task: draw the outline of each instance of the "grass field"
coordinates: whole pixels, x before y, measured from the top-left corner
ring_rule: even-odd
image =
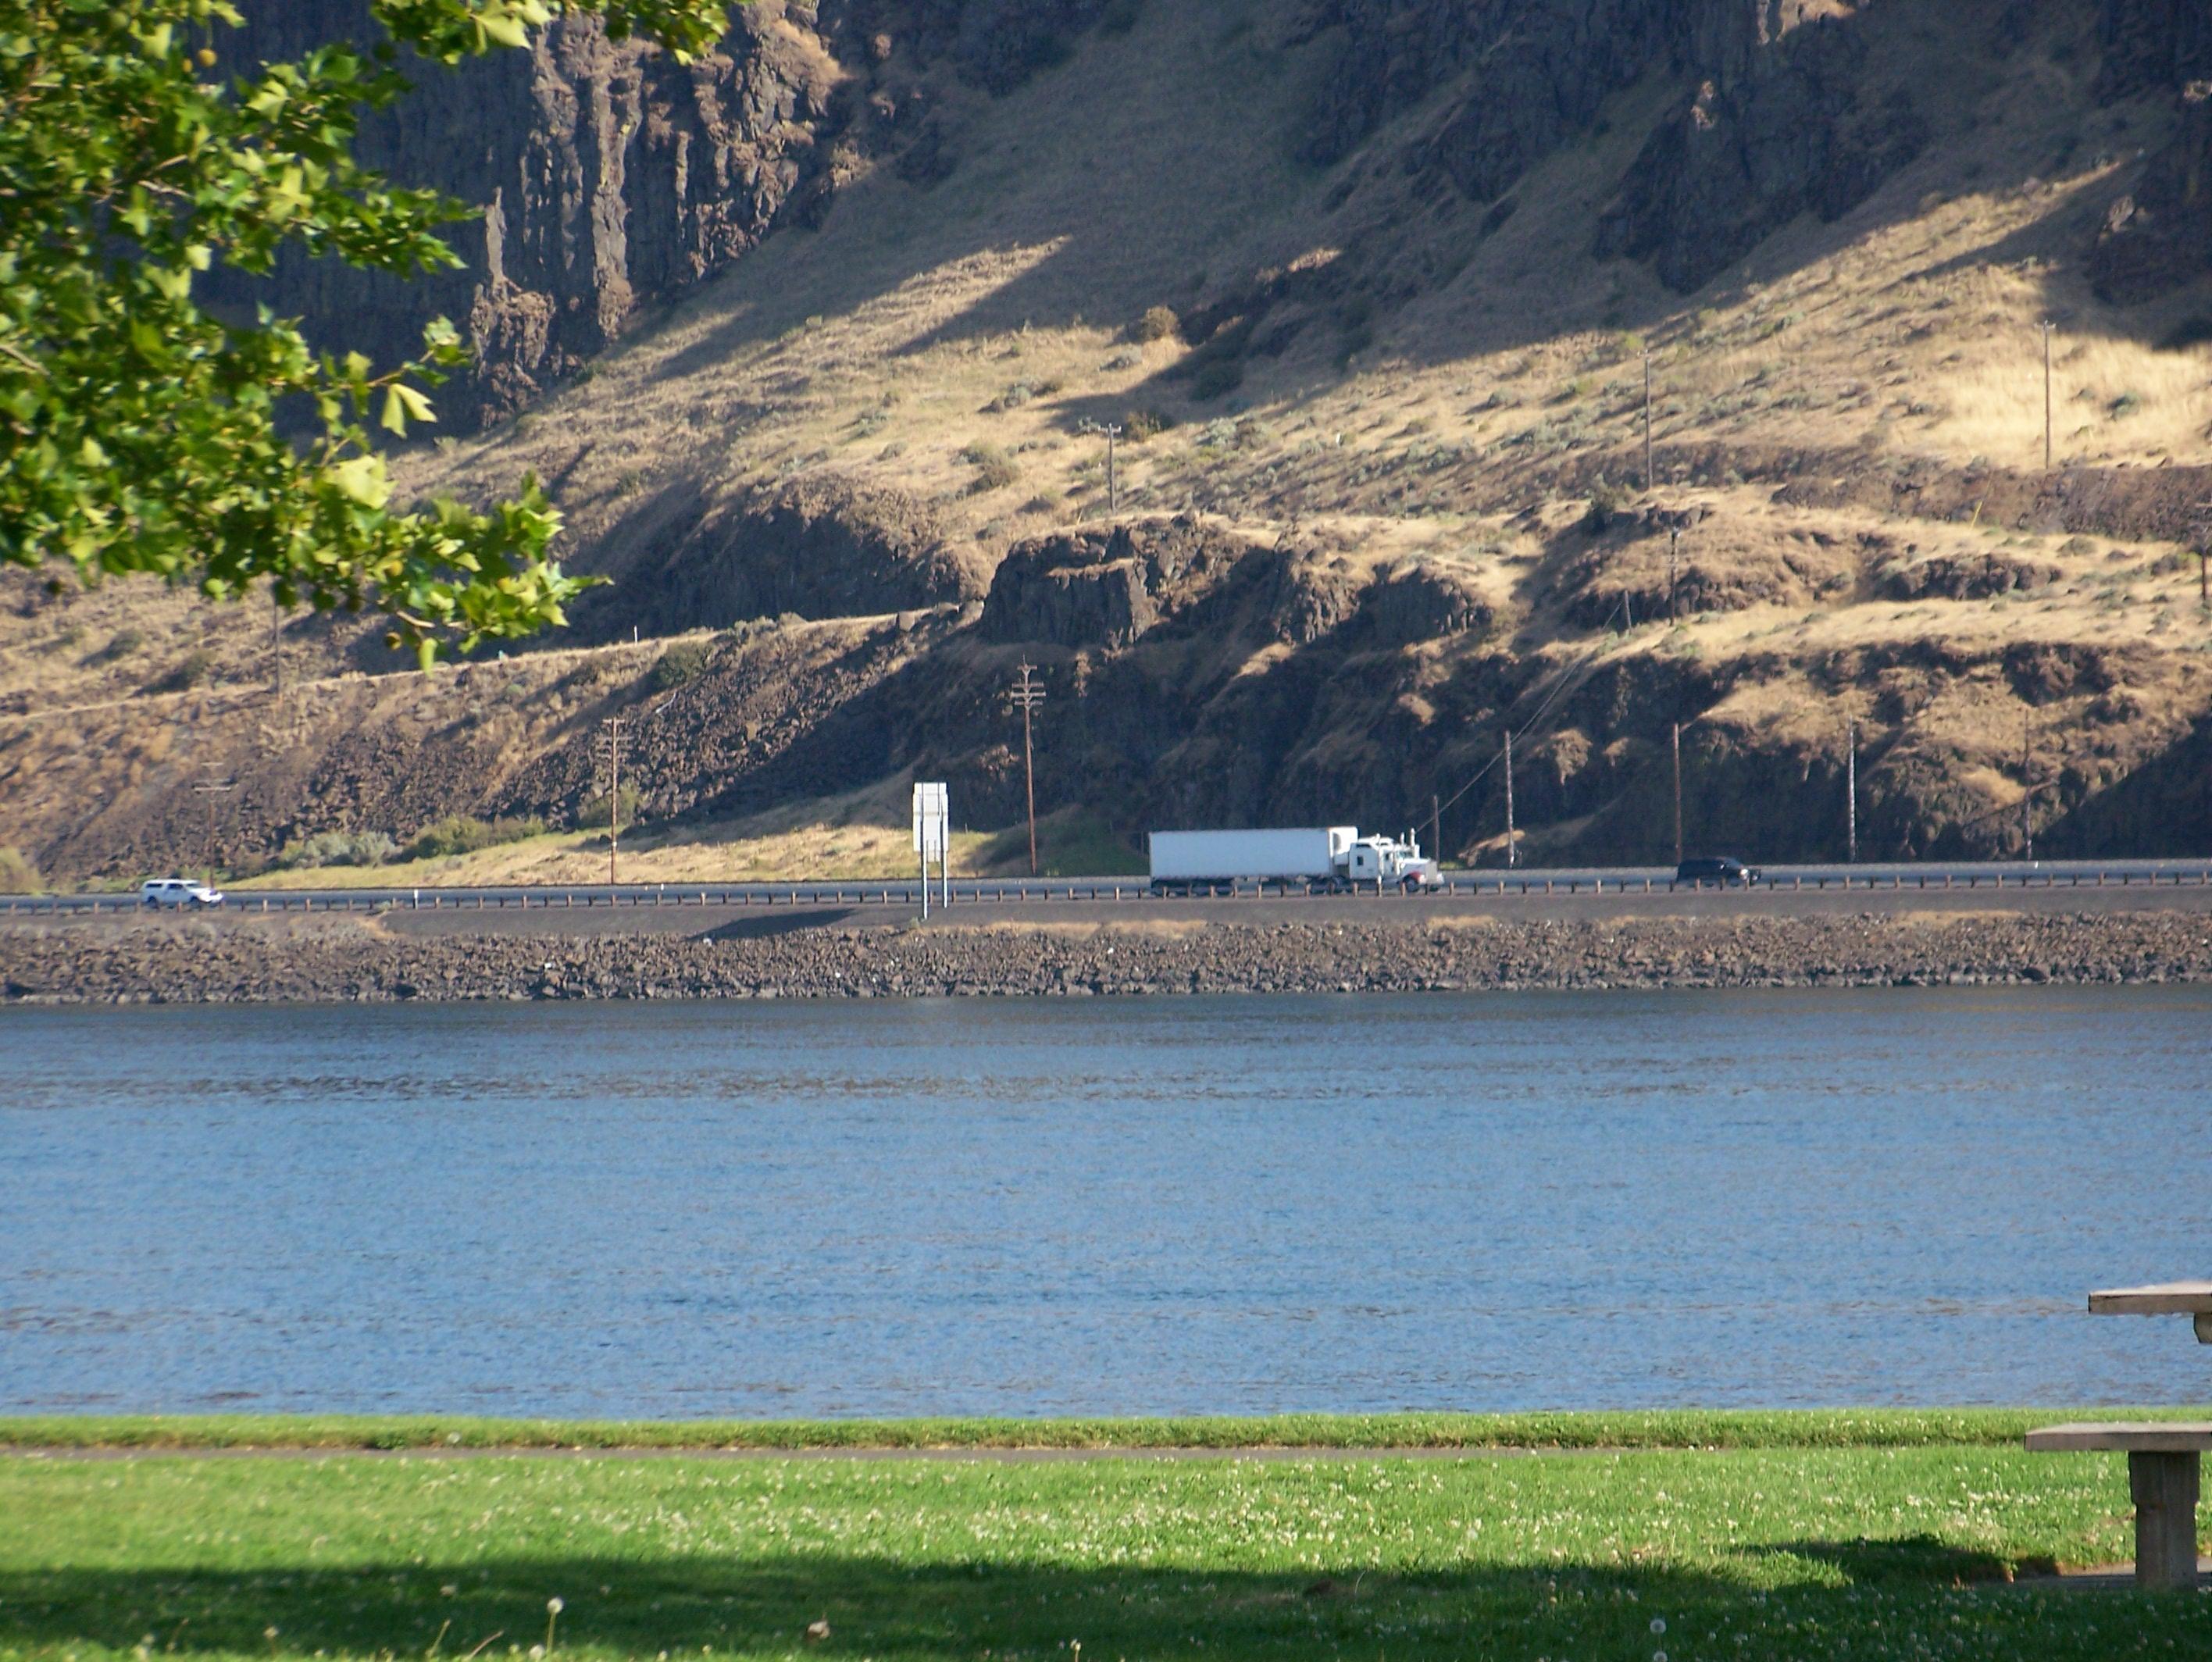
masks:
[[[2025,1415],[1862,1414],[1119,1422],[1123,1440],[1320,1441],[1486,1431],[1615,1446],[1598,1452],[1437,1459],[926,1463],[804,1459],[317,1457],[236,1460],[144,1453],[106,1460],[0,1460],[0,1656],[94,1659],[184,1653],[275,1658],[650,1657],[1097,1658],[1449,1655],[1590,1659],[2201,1656],[2212,1653],[2212,1599],[2007,1584],[2060,1567],[2111,1562],[2130,1554],[2126,1475],[2115,1458],[2026,1455],[2012,1440]],[[167,1422],[207,1441],[302,1441],[389,1434],[497,1441],[491,1422]],[[910,1426],[906,1441],[1006,1441],[1004,1423]],[[568,1427],[562,1441],[675,1441],[678,1427]],[[155,1422],[75,1422],[128,1443],[152,1435]],[[57,1422],[11,1422],[16,1442],[58,1441]],[[1671,1438],[1724,1446],[1632,1449],[1621,1443]],[[1098,1424],[1030,1441],[1102,1441]]]
[[[141,1450],[247,1449],[387,1450],[447,1448],[497,1449],[1218,1449],[1729,1450],[1832,1448],[2017,1447],[2027,1429],[2067,1417],[2049,1410],[2008,1409],[1883,1409],[1810,1411],[1672,1410],[1628,1412],[1419,1413],[1076,1419],[963,1418],[817,1421],[578,1421],[430,1416],[0,1416],[0,1448]],[[2096,1419],[2212,1418],[2212,1408],[2099,1409]]]

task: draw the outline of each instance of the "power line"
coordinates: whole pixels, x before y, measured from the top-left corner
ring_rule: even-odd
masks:
[[[1570,686],[1576,683],[1581,676],[1609,647],[1601,639],[1579,662],[1563,671],[1538,709],[1516,731],[1508,727],[1513,737],[1525,739]],[[1442,801],[1439,810],[1450,808],[1474,789],[1502,759],[1494,755],[1457,791]],[[1613,617],[1622,611],[1619,604],[1605,617],[1603,628],[1609,631]]]

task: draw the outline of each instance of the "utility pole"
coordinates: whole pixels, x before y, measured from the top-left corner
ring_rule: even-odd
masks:
[[[1654,488],[1655,476],[1653,466],[1653,374],[1651,349],[1647,344],[1644,355],[1644,488],[1648,494]]]
[[[216,871],[215,843],[215,811],[217,799],[237,790],[240,783],[235,777],[218,779],[211,766],[204,778],[191,787],[194,793],[201,797],[205,809],[204,851],[207,877],[212,883]]]
[[[272,694],[275,698],[281,700],[283,692],[282,629],[283,626],[283,606],[271,584],[272,615],[270,640],[272,658]]]
[[[2042,324],[2045,419],[2045,470],[2047,474],[2053,470],[2053,401],[2051,339],[2053,325],[2047,318]]]
[[[621,802],[620,796],[620,769],[623,719],[614,719],[608,721],[604,736],[608,760],[610,831],[609,883],[611,887],[617,883],[617,863]]]
[[[1512,749],[1512,733],[1509,725],[1504,736],[1504,761],[1505,792],[1505,817],[1507,864],[1510,869],[1517,864],[1514,806]]]
[[[1030,876],[1039,876],[1034,785],[1032,731],[1032,713],[1045,700],[1046,693],[1036,678],[1036,668],[1025,660],[1018,667],[1019,678],[1008,695],[1011,704],[1021,710],[1024,719],[1025,779],[1027,795]]]
[[[2032,777],[2032,710],[2023,713],[2023,742],[2021,770],[2023,785],[2022,814],[2022,830],[2024,843],[2024,858],[2027,864],[2034,864],[2034,853],[2032,807],[2034,787]]]
[[[1847,864],[1856,864],[1856,721],[1854,718],[1847,725]]]
[[[1669,537],[1668,604],[1670,627],[1675,626],[1679,622],[1677,607],[1679,528],[1669,528]]]
[[[1442,857],[1442,847],[1440,827],[1440,798],[1437,793],[1432,792],[1431,801],[1431,857],[1440,864]]]
[[[1674,835],[1675,862],[1679,869],[1683,860],[1683,806],[1680,747],[1681,723],[1678,720],[1672,725],[1672,743],[1674,789]]]
[[[2208,587],[2208,562],[2212,562],[2212,499],[2197,504],[2197,519],[2192,528],[2192,539],[2199,561],[2199,593],[2201,611],[2212,611],[2212,587]]]
[[[1108,452],[1107,455],[1109,519],[1118,514],[1118,482],[1116,456],[1117,440],[1125,429],[1121,424],[1085,422],[1082,430],[1103,434],[1107,440]]]

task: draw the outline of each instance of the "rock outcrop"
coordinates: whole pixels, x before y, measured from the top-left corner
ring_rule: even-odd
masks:
[[[902,490],[855,485],[835,475],[817,473],[728,500],[709,500],[691,486],[675,485],[643,506],[617,534],[629,558],[621,581],[579,609],[577,625],[586,636],[628,638],[631,632],[672,634],[790,613],[805,618],[869,616],[978,599],[985,591],[988,569],[973,553],[951,548],[930,506]]]
[[[1865,45],[1854,20],[1860,8],[1826,0],[1764,0],[1755,7],[1740,4],[1708,20],[1711,32],[1688,59],[1693,69],[1714,65],[1644,146],[1601,224],[1595,252],[1650,259],[1660,277],[1678,290],[1693,290],[1747,253],[1772,232],[1803,212],[1832,221],[1857,206],[1926,146],[1929,128],[1902,89],[1870,87]]]
[[[231,273],[217,280],[217,295],[240,303],[273,294],[279,310],[305,316],[317,337],[389,361],[418,349],[422,323],[441,313],[455,319],[479,355],[478,367],[441,395],[447,425],[466,428],[510,412],[611,343],[638,306],[665,298],[728,265],[781,222],[818,212],[837,179],[834,138],[851,118],[831,40],[803,20],[811,9],[771,3],[737,9],[722,50],[688,67],[641,42],[614,43],[595,19],[562,20],[535,33],[529,46],[452,69],[408,59],[414,92],[364,122],[361,155],[402,184],[437,187],[477,211],[448,235],[465,268],[407,282],[289,253],[269,287]],[[363,0],[260,0],[246,7],[247,27],[222,42],[242,64],[286,59],[332,39],[371,43],[380,35]]]
[[[529,45],[452,69],[406,58],[412,93],[363,123],[361,157],[402,184],[441,189],[474,211],[448,235],[464,269],[405,281],[287,254],[271,282],[218,272],[210,293],[234,306],[269,299],[284,313],[305,316],[317,338],[388,362],[418,350],[423,323],[441,314],[460,325],[479,362],[440,397],[447,426],[468,428],[516,410],[614,340],[635,313],[724,270],[781,227],[817,224],[836,192],[872,159],[924,144],[939,153],[928,72],[941,61],[958,77],[1003,92],[1064,55],[1082,28],[1134,15],[1131,0],[757,0],[732,9],[731,31],[715,52],[687,67],[643,41],[613,42],[593,18],[563,19],[534,33]],[[245,28],[219,39],[238,68],[290,58],[334,39],[370,45],[382,35],[363,0],[246,0]]]
[[[2106,0],[2101,31],[2105,56],[2099,91],[2106,99],[2157,94],[2179,100],[2180,117],[2173,136],[2146,161],[2125,191],[2109,205],[2090,256],[2090,277],[2100,298],[2124,306],[2149,300],[2201,276],[2212,264],[2212,14],[2187,0]]]
[[[990,640],[1047,643],[1068,648],[1129,646],[1170,614],[1193,604],[1202,588],[1255,553],[1255,545],[1186,517],[1173,521],[1121,525],[1109,531],[1065,531],[1018,545],[1002,560],[993,579],[982,616],[982,633]]]
[[[1455,6],[1431,0],[1322,0],[1308,27],[1340,30],[1344,39],[1313,122],[1307,155],[1322,162],[1338,161],[1391,118],[1443,93],[1443,113],[1409,142],[1408,164],[1437,173],[1474,201],[1502,200],[1529,167],[1594,126],[1607,100],[1658,67],[1689,88],[1643,149],[1600,224],[1598,252],[1650,259],[1663,279],[1678,289],[1694,289],[1802,211],[1832,219],[1856,206],[1925,145],[1929,128],[1902,92],[1869,88],[1863,32],[1875,0],[1530,0],[1517,5]]]

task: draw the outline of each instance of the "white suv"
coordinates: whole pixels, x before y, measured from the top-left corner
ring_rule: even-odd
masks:
[[[210,907],[222,905],[224,898],[222,893],[200,882],[180,878],[149,879],[141,885],[140,904],[149,907]]]

